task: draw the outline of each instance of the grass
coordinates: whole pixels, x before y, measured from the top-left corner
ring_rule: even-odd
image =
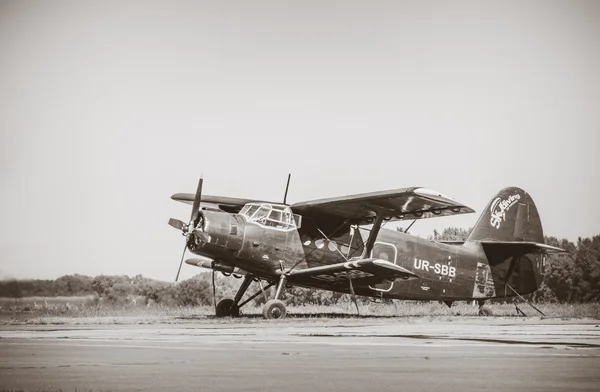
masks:
[[[189,307],[170,307],[158,305],[146,306],[127,305],[123,306],[100,304],[92,297],[33,297],[22,299],[16,302],[12,299],[0,299],[0,325],[44,324],[143,324],[196,322],[200,319],[213,320],[214,310],[212,306]],[[394,301],[390,304],[380,303],[370,303],[359,305],[361,318],[402,318],[425,317],[431,319],[446,318],[450,320],[457,320],[463,317],[477,316],[478,307],[461,302],[454,305],[450,308],[437,302]],[[288,318],[295,319],[357,318],[356,308],[352,302],[341,302],[330,306],[305,305],[301,306],[288,306]],[[535,305],[549,318],[573,319],[582,318],[600,319],[600,303],[586,304],[541,304]],[[514,304],[489,304],[488,307],[493,311],[494,317],[518,317]],[[241,310],[246,317],[230,322],[251,322],[262,317],[262,308],[247,305]],[[542,316],[527,304],[518,304],[526,315],[533,317]]]
[[[52,388],[48,389],[44,388],[45,389],[25,389],[17,388],[13,389],[11,388],[7,389],[3,388],[0,388],[0,392],[64,392],[71,391],[71,389]],[[86,392],[90,391],[101,392],[109,392],[112,390],[107,390],[99,389],[101,390],[89,389],[85,389],[77,388],[73,390],[76,392]]]
[[[391,304],[373,303],[359,306],[361,316],[380,317],[416,317],[439,316],[478,316],[478,306],[473,306],[464,302],[455,304],[450,308],[437,302],[429,302],[395,301]],[[536,304],[535,306],[545,314],[547,318],[600,318],[600,304]],[[287,311],[300,314],[343,314],[356,316],[356,309],[353,303],[344,303],[344,304],[325,307],[309,305],[308,306],[290,307]],[[514,304],[486,304],[492,311],[495,317],[519,317]],[[542,316],[527,304],[519,304],[519,308],[528,316]]]
[[[39,307],[47,307],[64,305],[68,306],[75,305],[88,305],[93,304],[96,300],[96,296],[92,295],[86,296],[70,296],[42,297],[38,296],[19,298],[18,299],[10,298],[0,297],[0,308],[9,308],[12,306],[19,306],[24,307],[28,306]]]

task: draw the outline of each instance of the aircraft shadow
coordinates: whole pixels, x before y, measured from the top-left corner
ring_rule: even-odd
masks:
[[[358,315],[355,313],[330,313],[323,312],[319,313],[309,313],[295,314],[287,313],[285,320],[290,319],[314,319],[318,318],[335,319],[348,319],[352,318],[365,319],[396,319],[422,317],[430,317],[426,315],[421,316],[409,315]],[[263,315],[258,313],[256,314],[242,314],[238,317],[234,318],[218,318],[213,315],[183,316],[176,317],[176,319],[185,320],[201,320],[212,319],[216,320],[239,319],[263,319]],[[460,316],[460,314],[450,314],[446,316]]]

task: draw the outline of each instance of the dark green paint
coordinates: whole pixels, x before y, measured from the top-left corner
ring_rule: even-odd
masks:
[[[450,301],[495,298],[515,295],[507,284],[523,295],[535,291],[541,285],[544,254],[537,248],[516,247],[504,242],[527,241],[543,243],[543,233],[539,215],[532,198],[520,188],[505,188],[490,201],[481,215],[468,240],[461,244],[446,244],[427,240],[396,231],[383,228],[379,231],[370,257],[386,259],[417,274],[421,278],[407,281],[382,282],[374,286],[353,286],[357,295],[401,299]],[[276,283],[283,271],[335,264],[359,257],[363,252],[370,231],[364,228],[355,231],[349,224],[334,226],[314,218],[304,219],[301,228],[287,231],[274,229],[246,221],[244,216],[225,212],[205,210],[203,214],[205,232],[210,235],[210,242],[202,245],[193,241],[189,249],[194,253],[220,261]],[[311,278],[294,279],[290,277],[288,284],[349,293],[350,289],[348,282],[331,283]],[[327,235],[328,239],[324,238],[319,229]]]

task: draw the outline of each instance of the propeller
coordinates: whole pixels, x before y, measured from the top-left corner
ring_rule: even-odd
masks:
[[[182,230],[183,234],[186,238],[186,241],[181,258],[179,268],[176,277],[175,282],[177,282],[179,277],[185,254],[191,238],[190,235],[192,232],[196,235],[203,237],[207,234],[196,230],[195,229],[199,222],[200,213],[199,209],[201,201],[201,197],[203,181],[203,175],[201,175],[198,184],[193,204],[189,223],[187,224],[180,220],[174,219],[173,218],[169,219],[169,225],[177,229]]]

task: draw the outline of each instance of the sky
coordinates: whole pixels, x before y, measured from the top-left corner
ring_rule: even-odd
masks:
[[[448,226],[470,228],[494,194],[506,186],[520,186],[531,194],[540,212],[545,234],[571,240],[600,234],[600,158],[600,2],[591,1],[343,1],[253,1],[141,1],[0,1],[0,190],[0,278],[52,279],[67,274],[128,274],[173,281],[185,239],[167,224],[169,217],[188,220],[191,207],[169,199],[176,192],[194,193],[199,175],[204,172],[204,194],[282,201],[288,173],[292,173],[288,202],[415,186],[433,188],[475,209],[477,213],[418,221],[410,232],[425,237]],[[200,270],[184,264],[180,280],[196,275]]]

